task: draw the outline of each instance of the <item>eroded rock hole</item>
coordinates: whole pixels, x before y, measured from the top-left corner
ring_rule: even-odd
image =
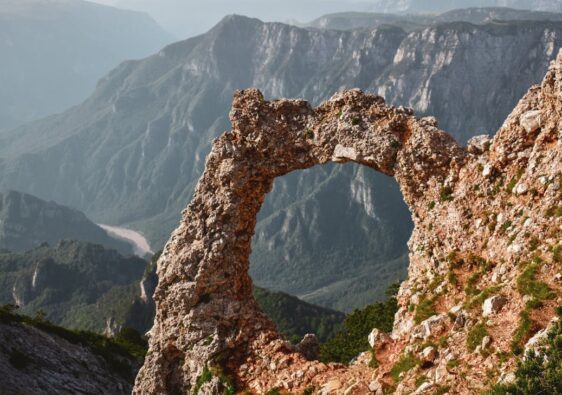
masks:
[[[385,290],[392,282],[404,278],[407,267],[407,243],[413,227],[410,214],[396,182],[390,177],[385,176],[365,166],[349,163],[344,165],[328,164],[278,178],[260,211],[252,246],[250,273],[255,284],[268,289],[286,292],[310,303],[347,312],[373,301],[383,299]]]

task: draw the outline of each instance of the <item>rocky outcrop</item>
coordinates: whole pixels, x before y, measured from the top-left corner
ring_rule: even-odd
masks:
[[[247,90],[236,93],[231,113],[232,130],[215,140],[202,177],[180,225],[167,244],[158,264],[159,283],[155,295],[157,314],[150,336],[150,351],[136,381],[135,393],[167,393],[180,392],[219,393],[233,382],[240,388],[261,394],[275,387],[296,392],[312,385],[330,393],[361,391],[376,377],[381,386],[395,386],[396,393],[403,394],[416,390],[416,373],[404,370],[398,379],[388,373],[395,362],[422,347],[424,341],[443,339],[431,354],[418,351],[432,363],[421,366],[430,382],[424,386],[427,390],[444,385],[459,393],[473,393],[485,383],[482,378],[499,376],[497,359],[532,335],[518,330],[518,315],[524,311],[537,328],[551,317],[561,290],[552,280],[559,269],[559,253],[562,174],[562,138],[560,131],[562,104],[562,55],[552,65],[542,85],[533,87],[511,114],[490,144],[470,153],[438,128],[435,118],[416,118],[409,109],[386,106],[383,99],[354,90],[340,93],[314,110],[306,101],[266,101],[258,90]],[[352,161],[397,179],[416,226],[409,242],[410,258],[409,278],[401,287],[392,344],[385,344],[384,353],[373,350],[380,367],[374,371],[362,356],[350,367],[308,361],[285,343],[253,299],[248,271],[251,240],[258,212],[276,176],[330,162]],[[480,306],[485,299],[501,292],[508,301],[500,316],[484,320]],[[453,310],[466,316],[464,327],[453,332]],[[495,347],[496,354],[480,351],[487,335],[486,348]],[[461,361],[466,368],[461,374],[453,368]],[[423,337],[416,336],[416,325],[424,330]],[[509,358],[504,370],[514,366]]]
[[[112,365],[103,357],[85,345],[70,341],[59,335],[25,324],[13,322],[5,322],[7,318],[3,315],[0,320],[0,386],[2,393],[11,394],[21,393],[42,395],[47,394],[129,394],[132,388],[130,376],[138,369],[138,363],[120,355],[117,351],[106,352],[106,356],[110,355],[115,359],[116,365]],[[61,333],[69,333],[62,330]]]

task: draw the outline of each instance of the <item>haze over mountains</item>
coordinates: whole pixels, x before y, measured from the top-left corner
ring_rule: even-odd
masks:
[[[561,42],[562,22],[508,21],[475,25],[463,22],[443,22],[408,32],[398,25],[348,31],[310,30],[231,15],[205,35],[170,45],[147,59],[123,63],[100,81],[94,94],[81,105],[61,114],[0,135],[0,187],[21,190],[79,208],[98,222],[137,227],[147,235],[155,248],[161,247],[178,220],[200,174],[211,139],[230,127],[227,117],[234,89],[260,87],[267,97],[303,97],[317,104],[341,88],[357,87],[383,95],[390,103],[409,105],[419,113],[439,116],[441,126],[463,141],[476,134],[493,133],[522,94],[543,75]],[[404,276],[406,265],[406,242],[411,230],[409,216],[395,182],[367,170],[349,165],[315,169],[278,180],[262,211],[255,236],[252,274],[258,285],[299,295],[310,301],[340,309],[351,309],[380,296],[388,283]],[[459,21],[472,17],[471,11],[457,13]]]
[[[23,252],[36,247],[44,243],[55,245],[62,240],[78,240],[102,245],[108,248],[115,249],[126,255],[131,255],[132,247],[129,243],[111,237],[100,227],[89,220],[82,212],[63,206],[51,201],[47,202],[30,195],[12,191],[0,194],[0,249]]]
[[[377,0],[373,1],[357,0],[248,0],[238,1],[216,0],[92,0],[101,3],[122,8],[146,12],[152,16],[169,31],[174,33],[177,38],[185,38],[204,33],[214,25],[227,14],[239,14],[258,18],[265,21],[285,22],[290,21],[300,21],[301,23],[315,19],[321,15],[342,12],[406,13],[420,13],[431,14],[449,11],[455,9],[473,7],[508,7],[528,10],[561,12],[562,8],[560,0]]]
[[[474,24],[482,24],[500,21],[532,20],[537,21],[562,21],[562,14],[553,12],[520,10],[502,7],[482,8],[457,9],[439,14],[399,14],[356,12],[345,12],[325,15],[301,26],[323,29],[350,30],[360,28],[373,28],[385,25],[397,25],[408,31],[416,30],[428,25],[434,25],[451,22],[466,22]]]
[[[82,101],[94,90],[97,80],[124,60],[146,56],[173,40],[171,36],[155,23],[148,15],[132,11],[121,10],[80,0],[0,0],[0,51],[2,58],[0,69],[0,129],[7,129],[28,121],[58,112]]]

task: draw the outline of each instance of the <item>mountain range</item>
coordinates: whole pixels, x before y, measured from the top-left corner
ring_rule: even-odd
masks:
[[[125,62],[101,79],[94,94],[80,105],[60,114],[0,134],[0,187],[20,190],[81,209],[97,222],[129,226],[141,230],[156,248],[161,247],[178,221],[181,209],[185,206],[202,171],[211,140],[229,127],[228,111],[234,90],[255,86],[261,89],[267,97],[303,97],[317,104],[342,88],[358,87],[383,96],[390,103],[413,107],[419,115],[438,115],[442,126],[462,142],[477,134],[493,133],[529,86],[539,81],[562,42],[562,21],[495,21],[478,24],[446,21],[409,30],[391,25],[345,31],[303,28],[231,15],[204,35],[169,45],[147,59]],[[406,276],[406,242],[413,226],[395,181],[353,165],[307,170],[277,180],[260,214],[253,245],[251,273],[257,285],[294,294],[307,301],[346,311],[380,298],[388,284]],[[457,19],[467,19],[474,11],[457,12]]]
[[[45,243],[54,245],[63,240],[73,240],[84,241],[105,246],[107,248],[115,249],[125,255],[132,254],[132,248],[129,243],[111,237],[100,227],[92,222],[80,211],[60,205],[52,201],[47,202],[30,195],[14,191],[0,193],[0,249],[23,252]]]
[[[516,8],[525,10],[546,11],[551,11],[558,12],[562,11],[562,2],[558,0],[375,0],[371,7],[378,12],[391,13],[432,13],[449,11],[455,9],[474,7],[505,7]]]
[[[305,24],[298,24],[299,26],[323,29],[350,30],[361,28],[374,28],[386,25],[397,25],[408,31],[412,31],[430,25],[436,25],[451,22],[465,22],[475,24],[483,24],[502,21],[522,21],[526,20],[543,21],[562,21],[562,14],[553,12],[522,10],[502,7],[457,9],[437,14],[399,14],[356,12],[337,13],[325,15]]]
[[[0,51],[2,58],[0,65],[0,129],[5,129],[61,111],[84,100],[95,89],[96,81],[124,60],[146,56],[173,40],[171,36],[161,28],[146,14],[118,9],[80,0],[0,0]]]

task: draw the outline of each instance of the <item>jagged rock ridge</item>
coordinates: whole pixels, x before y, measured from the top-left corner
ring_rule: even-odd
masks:
[[[168,242],[158,265],[159,284],[155,294],[157,309],[156,320],[150,334],[150,351],[136,381],[135,393],[164,393],[181,392],[220,393],[230,385],[229,375],[239,388],[262,394],[275,387],[296,393],[311,385],[326,393],[381,393],[390,386],[399,394],[412,393],[418,386],[418,375],[410,369],[419,365],[427,381],[417,391],[426,394],[446,385],[452,393],[477,393],[486,383],[485,377],[499,380],[502,357],[504,372],[514,368],[514,359],[509,352],[523,346],[536,329],[547,326],[557,303],[561,304],[560,267],[562,194],[562,53],[551,67],[541,86],[533,87],[515,108],[494,139],[477,138],[465,149],[438,128],[435,118],[416,119],[410,110],[386,106],[382,97],[366,95],[357,90],[341,93],[314,110],[305,101],[266,101],[256,89],[237,93],[231,113],[232,131],[215,140],[203,175],[181,223]],[[308,361],[279,337],[268,318],[260,311],[251,294],[249,267],[250,244],[258,211],[277,176],[329,162],[353,161],[396,178],[412,214],[415,227],[409,243],[410,257],[409,279],[400,288],[399,309],[391,336],[375,336],[373,355],[379,367],[369,367],[368,352],[348,367]],[[407,357],[412,365],[398,375],[390,368]],[[493,306],[487,317],[482,317],[482,303]],[[501,303],[486,301],[497,294],[505,300]],[[206,370],[213,376],[203,382],[199,379]],[[524,320],[533,324],[526,331],[521,329]]]

